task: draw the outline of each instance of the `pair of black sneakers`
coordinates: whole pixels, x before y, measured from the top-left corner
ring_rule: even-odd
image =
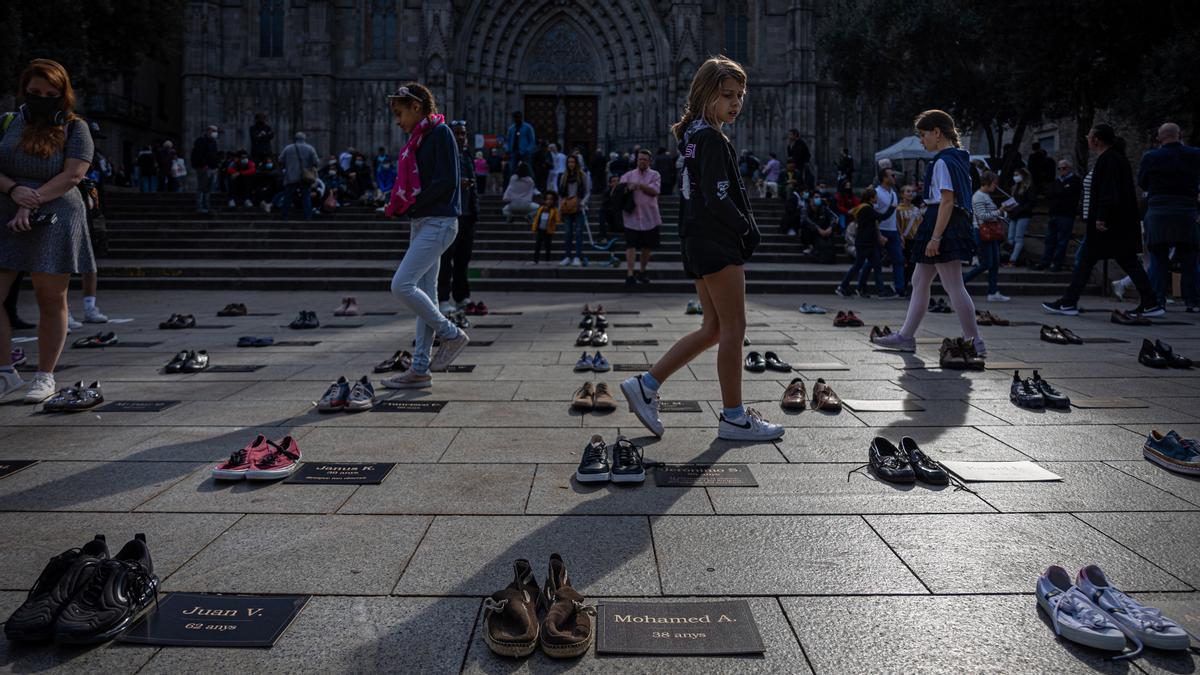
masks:
[[[624,436],[618,436],[611,452],[599,434],[593,436],[583,451],[583,455],[575,475],[576,480],[581,483],[613,482],[618,483],[642,483],[645,479],[645,470],[642,448],[634,444]]]
[[[1019,371],[1015,371],[1010,390],[1010,401],[1020,407],[1040,410],[1044,408],[1070,409],[1070,398],[1058,390],[1040,376],[1037,370],[1033,370],[1033,377],[1022,380]]]
[[[210,364],[210,358],[206,350],[180,350],[169,363],[164,366],[164,373],[170,374],[199,372],[207,369]]]
[[[949,485],[949,476],[945,469],[936,461],[928,457],[912,437],[902,437],[899,447],[882,437],[875,437],[870,446],[868,467],[870,472],[881,480],[894,483],[913,483],[919,481],[936,485]]]
[[[298,315],[288,326],[292,329],[314,329],[319,327],[320,323],[315,312],[311,311],[301,310]]]
[[[5,623],[5,636],[12,641],[54,641],[66,644],[91,644],[109,641],[131,627],[157,599],[159,580],[153,572],[153,565],[144,534],[138,534],[111,558],[104,536],[98,535],[80,548],[71,549],[52,558],[30,590],[26,599]]]

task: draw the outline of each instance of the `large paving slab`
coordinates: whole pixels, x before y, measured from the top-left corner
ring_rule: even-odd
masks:
[[[340,509],[339,513],[392,514],[519,514],[524,511],[535,469],[533,465],[507,465],[398,464],[381,485],[362,485]]]
[[[458,673],[479,607],[479,600],[463,598],[313,597],[272,649],[163,648],[141,672],[169,674],[206,671],[205,664],[219,663],[222,670],[229,672],[277,673],[283,675],[301,672],[342,673],[392,672],[398,668],[414,673]]]
[[[1107,464],[1186,501],[1194,505],[1200,506],[1200,477],[1179,474],[1167,470],[1146,460],[1134,461],[1107,462]]]
[[[865,516],[869,523],[913,572],[935,593],[1032,593],[1038,576],[1050,565],[1059,565],[1074,571],[1089,564],[1099,564],[1120,588],[1130,591],[1191,590],[1188,586],[1158,567],[1069,514],[973,514],[955,515]]]
[[[537,472],[526,508],[527,514],[592,515],[712,514],[713,508],[704,488],[685,488],[655,487],[652,471],[647,473],[646,481],[640,484],[598,483],[581,483],[573,479],[577,465],[542,464],[537,467]]]
[[[507,585],[512,579],[512,561],[523,558],[530,560],[539,576],[543,575],[550,553],[561,552],[571,572],[573,584],[583,594],[594,594],[616,586],[633,595],[657,595],[661,593],[649,524],[645,517],[623,516],[582,516],[560,517],[536,516],[485,516],[481,517],[437,516],[396,588],[395,593],[403,595],[487,595]]]
[[[194,463],[168,462],[41,462],[0,482],[0,511],[130,511],[189,475],[200,465]]]
[[[897,444],[905,436],[912,437],[930,457],[940,460],[989,461],[1016,461],[1029,460],[1027,456],[992,438],[982,431],[971,427],[906,427],[900,428],[805,428],[790,430],[777,444],[789,462],[843,462],[866,463],[871,441],[877,436],[882,436]],[[989,431],[997,427],[986,427]]]
[[[388,594],[429,524],[429,518],[410,516],[247,515],[169,578],[163,586],[167,591],[245,593]]]
[[[70,647],[41,643],[22,643],[0,640],[0,672],[15,673],[51,672],[60,673],[135,673],[154,656],[156,649],[152,647],[114,646],[103,645],[99,646]],[[6,617],[26,599],[25,592],[0,592],[0,615]]]
[[[1003,512],[1125,511],[1196,510],[1196,506],[1101,462],[1043,462],[1040,466],[1063,477],[1061,481],[1021,483],[1013,482],[978,483],[970,485],[983,499]]]
[[[1200,538],[1200,513],[1170,512],[1166,513],[1081,513],[1077,516],[1087,523],[1193,587],[1200,588],[1200,556],[1197,556],[1196,543]]]
[[[926,593],[926,589],[861,518],[856,516],[818,516],[796,517],[772,516],[665,516],[654,519],[654,534],[664,592],[670,595],[719,595],[723,593],[758,595],[900,593]]]
[[[212,477],[211,467],[205,466],[177,483],[169,489],[138,507],[139,511],[208,513],[213,512],[236,513],[310,513],[321,514],[335,512],[355,491],[357,486],[311,485],[290,485],[279,482],[217,480]]]
[[[1043,461],[1067,461],[1118,460],[1139,456],[1144,438],[1118,426],[1101,424],[1094,425],[1080,424],[1046,426],[990,426],[982,428],[983,432],[1033,459]]]

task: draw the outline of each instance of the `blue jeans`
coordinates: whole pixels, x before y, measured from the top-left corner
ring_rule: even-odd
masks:
[[[874,270],[876,290],[877,294],[882,293],[883,288],[880,270],[880,252],[877,246],[868,247],[856,246],[856,258],[850,269],[846,272],[839,286],[844,290],[848,290],[851,281],[857,279],[857,289],[861,294],[865,288],[866,277],[869,271]]]
[[[1074,224],[1074,218],[1063,216],[1051,216],[1048,221],[1046,235],[1044,241],[1044,251],[1041,260],[1042,266],[1061,268],[1067,248],[1070,242]]]
[[[416,314],[416,342],[413,352],[412,372],[419,374],[428,374],[431,359],[430,355],[435,332],[443,340],[454,339],[458,334],[458,328],[440,313],[435,302],[441,255],[453,244],[458,232],[458,218],[438,216],[413,219],[411,226],[409,246],[392,279],[390,292]]]
[[[585,224],[583,211],[581,212],[564,216],[563,222],[565,239],[565,255],[568,257],[578,257],[582,258],[583,254],[582,248],[583,234]]]
[[[1014,263],[1019,260],[1021,251],[1023,250],[1025,235],[1031,219],[1027,217],[1016,219],[1010,223],[1008,237],[1009,242],[1012,247],[1012,253],[1009,260]]]
[[[994,294],[999,292],[998,283],[998,278],[1000,263],[1000,253],[999,242],[995,241],[987,242],[979,242],[978,228],[975,232],[976,240],[979,244],[978,251],[979,263],[963,274],[964,283],[968,283],[984,271],[988,271],[988,294]]]
[[[880,232],[887,238],[886,249],[891,261],[894,291],[898,294],[903,294],[905,289],[905,258],[902,239],[898,231],[885,230]]]
[[[150,176],[142,176],[140,179],[140,188],[141,192],[158,192],[158,179],[157,175],[152,175]]]
[[[284,220],[288,219],[294,200],[297,191],[299,191],[305,220],[312,220],[313,210],[310,186],[306,185],[302,182],[297,182],[285,186],[283,193],[284,197],[281,208],[281,214]]]

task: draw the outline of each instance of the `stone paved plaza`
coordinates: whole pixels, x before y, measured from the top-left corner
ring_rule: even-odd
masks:
[[[1129,664],[1056,639],[1032,596],[1037,575],[1049,565],[1101,565],[1117,585],[1200,632],[1200,481],[1173,475],[1142,459],[1141,444],[1150,428],[1200,437],[1200,370],[1150,370],[1135,360],[1142,337],[1161,338],[1186,355],[1200,359],[1200,335],[1194,316],[1173,310],[1167,318],[1187,324],[1135,329],[1110,324],[1108,299],[1084,298],[1096,312],[1050,320],[1030,298],[984,307],[1025,325],[982,328],[993,363],[1024,362],[1074,398],[1129,397],[1138,407],[1028,412],[1008,402],[1011,368],[964,373],[937,369],[937,342],[960,331],[954,315],[928,315],[915,356],[875,352],[866,337],[871,324],[899,326],[904,302],[752,295],[748,301],[750,349],[775,350],[785,361],[821,365],[800,374],[810,384],[823,376],[844,399],[914,400],[924,411],[784,414],[777,404],[791,375],[745,373],[745,399],[788,432],[777,444],[740,444],[715,440],[719,394],[713,349],[663,385],[663,399],[700,401],[701,413],[664,413],[665,437],[653,440],[629,411],[582,415],[569,411],[570,395],[585,378],[617,385],[625,373],[573,374],[578,314],[585,301],[636,314],[609,313],[612,340],[658,339],[658,346],[613,346],[603,351],[614,364],[648,364],[698,322],[681,295],[499,294],[484,298],[492,310],[521,313],[474,318],[473,345],[456,363],[476,365],[471,373],[436,374],[432,390],[401,393],[379,389],[381,398],[448,401],[439,413],[317,414],[313,403],[337,376],[359,377],[412,338],[412,319],[404,312],[335,320],[336,293],[101,292],[100,306],[109,316],[135,319],[113,327],[124,342],[156,342],[154,346],[65,351],[59,383],[101,380],[106,400],[179,400],[166,411],[48,415],[24,405],[0,405],[0,459],[42,461],[0,481],[0,614],[15,609],[49,557],[103,532],[114,549],[138,531],[147,533],[164,591],[313,594],[313,599],[273,649],[179,649],[114,645],[85,650],[0,644],[0,669],[19,673],[52,669],[97,672],[385,672],[430,673],[535,671],[911,673],[1196,672],[1200,658],[1151,650]],[[764,657],[683,659],[585,656],[573,661],[502,660],[488,652],[480,629],[482,598],[510,582],[512,559],[529,558],[541,581],[550,553],[562,553],[578,588],[590,599],[747,597],[767,649]],[[1033,460],[1062,477],[1062,482],[975,484],[973,490],[900,488],[856,472],[874,435],[913,436],[934,459]],[[749,463],[760,488],[730,488],[584,487],[570,479],[583,447],[593,432],[611,443],[622,433],[644,445],[647,461]],[[275,439],[292,433],[308,460],[399,463],[378,487],[213,483],[209,468],[261,432]],[[215,365],[264,365],[253,373],[161,374],[162,366],[181,348],[208,349]],[[836,329],[830,315],[805,317],[794,309],[803,300],[858,311],[868,328]],[[1044,320],[1108,342],[1071,347],[1040,342],[1036,326]],[[319,345],[238,350],[241,335],[320,341]],[[196,314],[198,329],[160,332],[156,324],[174,312]],[[308,332],[283,328],[300,309],[316,309],[324,326]],[[394,312],[398,305],[384,292],[358,296],[367,312]],[[273,315],[217,319],[214,313],[230,301]]]

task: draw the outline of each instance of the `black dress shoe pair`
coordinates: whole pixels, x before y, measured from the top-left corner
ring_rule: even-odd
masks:
[[[164,372],[169,374],[180,373],[192,373],[201,371],[207,369],[210,364],[210,360],[209,356],[205,350],[192,351],[184,350],[176,354],[174,358],[164,367]]]
[[[744,361],[744,367],[746,371],[758,373],[764,372],[769,369],[778,372],[792,372],[792,367],[789,363],[784,362],[773,352],[769,351],[762,355],[756,351],[752,351],[747,354]]]
[[[584,329],[606,329],[609,324],[605,316],[601,314],[589,314],[582,317],[578,325],[579,328]]]
[[[1114,309],[1110,316],[1110,322],[1120,325],[1139,326],[1149,326],[1153,323],[1147,318],[1140,314],[1130,314],[1124,310]]]
[[[320,323],[315,312],[303,310],[298,313],[298,317],[289,324],[290,329],[314,329],[319,327]]]
[[[108,332],[106,333],[98,333],[94,335],[78,339],[73,344],[73,348],[101,348],[113,345],[119,342],[118,338],[114,332]]]
[[[185,329],[195,327],[196,323],[194,316],[190,315],[172,314],[167,320],[159,324],[159,329]]]
[[[931,298],[927,311],[934,313],[953,313],[953,309],[949,306],[944,298],[937,298],[936,301]]]
[[[1010,390],[1010,401],[1019,407],[1040,410],[1047,407],[1058,409],[1070,409],[1070,398],[1041,377],[1039,373],[1035,370],[1032,378],[1020,379],[1019,371],[1015,371]]]
[[[1040,334],[1040,340],[1058,344],[1083,344],[1084,340],[1068,329],[1058,326],[1041,325]]]
[[[231,317],[246,316],[248,312],[245,304],[239,303],[230,303],[217,313],[217,317]]]
[[[412,364],[412,354],[405,350],[398,350],[389,358],[376,365],[374,369],[374,373],[397,372],[403,372],[408,370]]]
[[[883,437],[877,437],[872,441],[869,451],[869,471],[879,479],[895,483],[912,483],[918,480],[935,485],[946,485],[950,482],[948,474],[938,462],[928,457],[911,437],[902,437],[899,448]]]
[[[1192,360],[1174,352],[1171,346],[1158,339],[1153,344],[1145,338],[1138,356],[1138,361],[1144,365],[1155,368],[1168,368],[1166,367],[1185,369],[1191,368],[1193,364]]]

